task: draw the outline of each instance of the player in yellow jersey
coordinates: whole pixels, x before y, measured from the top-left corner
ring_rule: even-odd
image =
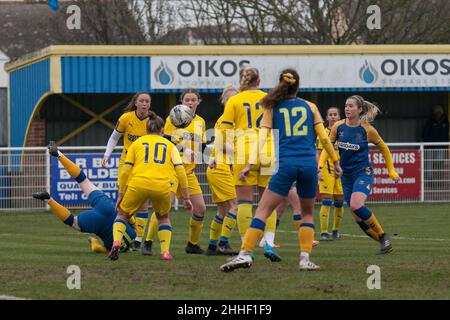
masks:
[[[124,145],[120,160],[118,171],[118,175],[120,176],[127,153],[128,150],[132,143],[142,136],[147,135],[146,127],[149,111],[151,107],[151,98],[149,94],[144,92],[138,92],[133,97],[125,109],[124,112],[117,122],[116,126],[108,141],[106,150],[102,162],[102,166],[106,167],[111,154],[116,146],[120,138],[123,136]],[[132,245],[132,249],[135,250],[139,249],[141,245],[143,233],[148,217],[148,203],[145,203],[136,214],[137,230],[136,229],[137,236],[135,241]]]
[[[229,240],[232,231],[236,223],[237,211],[237,203],[235,186],[231,169],[232,158],[234,153],[234,144],[233,137],[229,137],[229,141],[226,142],[219,129],[223,116],[217,120],[215,127],[215,141],[218,141],[217,145],[223,145],[221,149],[217,150],[213,148],[206,173],[208,183],[212,193],[212,201],[217,204],[217,213],[210,226],[210,238],[208,247],[206,251],[206,255],[234,255],[239,253],[231,248],[229,244]],[[238,89],[232,86],[228,86],[224,90],[221,97],[221,102],[224,106],[230,97],[239,93]]]
[[[263,113],[263,109],[259,103],[262,98],[266,96],[266,93],[258,89],[260,81],[259,71],[255,68],[250,66],[246,66],[240,69],[240,93],[230,98],[226,103],[220,126],[220,128],[225,136],[232,134],[235,138],[233,173],[238,203],[237,225],[242,239],[250,225],[253,215],[252,209],[254,200],[253,194],[256,185],[261,196],[270,180],[270,163],[262,163],[260,156],[258,141],[258,129]],[[272,247],[266,246],[264,255],[273,261],[280,261],[281,259]],[[275,231],[276,219],[276,214],[274,211],[271,228]]]
[[[330,160],[327,160],[324,166],[318,171],[319,183],[319,191],[321,196],[322,204],[320,211],[320,219],[321,235],[320,239],[324,241],[337,240],[340,238],[339,229],[340,224],[344,211],[343,201],[344,199],[341,179],[334,176],[334,167]],[[331,107],[327,109],[326,118],[325,129],[328,135],[329,135],[332,126],[341,119],[339,109],[335,107]],[[328,232],[329,212],[334,201],[332,239]],[[317,145],[317,159],[319,159],[322,151],[323,153],[323,146],[318,138]],[[337,152],[337,145],[335,145],[335,149]]]
[[[150,111],[147,126],[148,134],[136,140],[129,148],[119,180],[119,196],[116,206],[118,213],[113,226],[113,234],[114,242],[108,257],[112,260],[117,260],[122,239],[127,221],[133,224],[133,219],[135,214],[143,204],[151,200],[159,224],[158,235],[161,242],[161,260],[172,260],[169,250],[172,231],[169,216],[171,205],[170,192],[169,188],[172,168],[175,168],[180,185],[182,190],[186,208],[191,212],[192,208],[188,190],[186,173],[179,152],[171,142],[162,137],[163,133],[164,121],[154,113]]]
[[[196,176],[194,170],[198,161],[203,161],[202,152],[206,145],[206,125],[205,120],[196,114],[189,126],[183,129],[177,128],[170,122],[170,117],[167,118],[164,130],[166,138],[170,140],[182,150],[182,158],[187,175],[190,198],[193,205],[193,211],[190,219],[189,234],[188,242],[185,248],[186,253],[193,254],[203,254],[204,250],[199,247],[198,243],[203,226],[203,222],[206,211],[206,206],[204,201],[203,194]],[[195,89],[189,88],[184,90],[180,98],[180,102],[190,108],[195,115],[197,108],[201,102],[200,94]],[[180,188],[178,186],[177,197],[180,198],[181,196]]]

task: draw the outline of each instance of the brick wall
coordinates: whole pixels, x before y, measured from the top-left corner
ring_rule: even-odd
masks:
[[[45,120],[41,119],[33,119],[26,144],[26,146],[32,147],[35,146],[46,146],[45,135],[46,124]]]

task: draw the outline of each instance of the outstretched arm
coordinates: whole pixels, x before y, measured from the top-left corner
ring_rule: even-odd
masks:
[[[109,160],[110,156],[117,144],[119,140],[122,136],[123,134],[118,131],[115,129],[114,129],[108,141],[105,153],[104,152],[104,156],[102,160],[102,165],[105,169],[106,167],[107,161]]]

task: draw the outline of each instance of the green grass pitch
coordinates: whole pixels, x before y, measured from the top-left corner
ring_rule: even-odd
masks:
[[[394,252],[383,256],[377,255],[379,244],[363,235],[346,210],[341,229],[343,236],[341,241],[321,242],[313,251],[312,260],[322,267],[322,271],[305,273],[297,271],[299,250],[297,238],[289,211],[283,216],[276,238],[283,261],[279,263],[272,263],[264,257],[260,248],[255,251],[256,258],[252,268],[225,274],[219,271],[219,266],[225,262],[224,256],[213,257],[184,254],[184,248],[188,234],[188,214],[183,210],[173,213],[171,218],[173,227],[172,250],[174,261],[159,261],[159,245],[154,246],[155,255],[146,257],[137,252],[122,254],[116,262],[108,261],[105,254],[91,254],[87,239],[89,235],[79,233],[64,225],[51,212],[0,212],[0,295],[34,299],[205,299],[420,299],[450,299],[448,280],[450,276],[450,204],[407,205],[368,205],[377,215],[384,228],[392,237]],[[68,275],[67,267],[71,265],[78,265],[81,270],[81,290],[69,290],[66,285]],[[368,290],[367,285],[369,265],[378,265],[381,271],[381,289]],[[200,244],[206,249],[209,232],[209,223],[214,215],[214,210],[209,208]],[[238,249],[240,240],[236,229],[231,240],[232,247]],[[316,239],[319,232],[318,208],[316,208]]]

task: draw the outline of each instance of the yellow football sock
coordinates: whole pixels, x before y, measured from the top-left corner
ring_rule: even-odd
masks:
[[[377,233],[373,230],[363,221],[356,222],[359,226],[368,236],[376,241],[379,241],[379,237]]]
[[[117,243],[122,243],[123,236],[125,235],[126,231],[126,222],[124,219],[120,218],[116,218],[116,219],[113,225],[113,239],[114,243],[119,242]]]
[[[136,221],[136,238],[142,240],[142,239],[145,229],[148,219],[148,212],[146,211],[139,211],[135,213]]]
[[[91,247],[91,251],[94,253],[107,253],[108,251],[105,246],[101,243],[100,242],[100,241],[93,237],[90,237],[89,240]]]
[[[330,210],[332,202],[331,200],[327,199],[326,199],[322,201],[322,205],[320,209],[320,220],[321,234],[328,233],[329,215]]]
[[[267,218],[265,227],[264,232],[271,232],[275,233],[276,229],[277,215],[275,210],[274,210],[271,215]]]
[[[48,204],[52,210],[52,211],[61,221],[70,226],[72,226],[73,221],[73,217],[69,210],[51,198],[48,202]]]
[[[149,227],[146,238],[146,241],[154,241],[154,239],[156,235],[158,232],[158,223],[155,212],[153,212],[151,216],[150,221]]]
[[[229,212],[228,212],[225,217],[223,223],[221,233],[221,239],[226,239],[228,240],[231,236],[232,231],[234,228],[236,224],[236,222],[237,216]]]
[[[251,223],[250,227],[246,231],[244,239],[242,243],[241,249],[246,251],[248,252],[252,252],[257,242],[259,242],[263,235],[265,227],[265,223],[261,220],[254,218],[251,222]]]
[[[204,217],[202,216],[197,215],[193,213],[190,219],[189,238],[189,242],[194,245],[198,244],[200,236],[203,226],[203,221]]]
[[[217,242],[219,239],[222,231],[223,221],[218,214],[217,214],[213,220],[211,221],[210,228],[210,235],[209,240],[210,238],[210,244],[216,244],[217,246]]]
[[[248,228],[249,228],[252,221],[253,214],[252,210],[253,206],[252,203],[242,203],[238,204],[238,208],[237,219],[238,229],[241,236],[242,237],[244,237]]]
[[[334,231],[339,230],[339,228],[341,221],[343,217],[344,211],[343,203],[341,202],[335,202],[335,205],[333,213],[333,229]]]
[[[370,219],[365,220],[365,223],[374,231],[380,236],[384,234],[384,232],[382,228],[375,215],[372,212],[372,215],[368,218]]]
[[[370,228],[365,231],[367,235],[376,241],[379,241],[379,235],[372,229]]]
[[[303,252],[310,254],[312,250],[312,244],[314,237],[314,224],[304,223],[302,223],[299,229],[298,234],[299,232],[300,251]]]
[[[75,179],[80,175],[81,169],[74,163],[66,157],[63,155],[61,156],[59,156],[58,159],[60,162],[64,167],[72,178]]]
[[[302,216],[300,215],[302,214],[294,214],[293,217],[293,221],[296,231],[298,231],[300,227],[301,223]]]
[[[160,240],[161,246],[161,253],[167,252],[168,254],[170,251],[170,246],[172,233],[172,229],[170,224],[169,223],[167,224],[163,224],[159,225],[158,230],[158,236]]]

